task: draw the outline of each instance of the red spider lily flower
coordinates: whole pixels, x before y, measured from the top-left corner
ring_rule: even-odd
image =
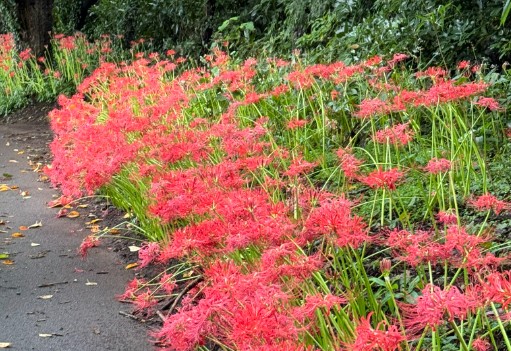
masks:
[[[414,267],[422,263],[430,262],[434,264],[440,261],[448,259],[452,254],[441,244],[435,241],[433,233],[428,231],[417,230],[414,233],[404,230],[393,229],[388,235],[388,237],[384,243],[393,249],[393,254],[403,261]]]
[[[29,48],[24,50],[19,53],[19,56],[22,61],[26,61],[26,60],[30,59],[31,55],[31,49]]]
[[[86,258],[88,251],[90,248],[99,246],[99,239],[92,235],[88,235],[82,242],[78,250],[78,253],[83,257],[81,258]]]
[[[471,346],[474,351],[489,351],[491,348],[491,344],[485,339],[481,338],[477,338],[475,339],[474,339]]]
[[[139,267],[142,268],[148,266],[151,262],[159,260],[158,259],[158,257],[161,249],[159,244],[155,242],[151,242],[153,243],[148,243],[141,247],[139,251],[138,250],[139,263]]]
[[[319,207],[313,209],[310,214],[305,223],[305,227],[309,239],[315,239],[323,235],[331,242],[340,247],[350,246],[355,248],[371,240],[366,230],[366,226],[361,217],[351,214],[351,207],[352,203],[346,199],[341,197],[336,199],[331,199],[321,203]]]
[[[410,56],[405,54],[399,53],[396,54],[395,53],[392,59],[388,61],[388,65],[392,67],[398,63],[408,58]]]
[[[363,162],[355,157],[351,152],[351,150],[347,149],[339,148],[336,153],[340,161],[341,167],[345,175],[349,179],[354,179],[358,177],[360,168]]]
[[[488,211],[493,210],[496,215],[500,214],[504,210],[509,209],[509,204],[501,200],[499,200],[494,196],[490,194],[485,194],[473,199],[469,200],[467,203],[479,211]]]
[[[289,177],[293,177],[301,174],[305,174],[309,172],[317,166],[317,162],[309,162],[305,161],[302,157],[297,157],[292,160],[292,162],[288,168],[283,174]]]
[[[359,118],[368,118],[375,115],[383,115],[389,113],[391,110],[391,106],[387,102],[382,100],[378,98],[368,98],[363,100],[362,100],[358,106],[358,111],[354,115]]]
[[[405,316],[405,324],[411,333],[419,332],[426,327],[430,327],[434,330],[447,321],[452,321],[455,319],[464,319],[468,313],[480,305],[480,301],[474,301],[471,296],[464,295],[458,288],[453,286],[444,290],[439,287],[428,284],[422,291],[422,295],[418,297],[415,304],[400,304]]]
[[[358,180],[372,188],[386,188],[390,190],[396,190],[396,183],[400,181],[404,176],[404,172],[396,168],[392,168],[385,171],[381,167],[376,170],[370,173],[366,176],[360,176]]]
[[[449,171],[451,168],[452,163],[451,161],[444,158],[432,158],[424,168],[424,169],[427,173],[434,174],[438,174],[440,173]]]
[[[145,292],[137,294],[136,295],[132,301],[135,307],[135,311],[139,312],[143,312],[146,314],[148,314],[152,313],[152,309],[156,306],[158,302],[157,300],[153,295],[150,289],[147,289]]]
[[[403,146],[409,143],[413,138],[414,132],[409,129],[409,122],[402,124],[397,124],[391,127],[388,127],[382,130],[378,130],[374,136],[374,140],[379,143],[383,144],[388,143]]]
[[[463,70],[467,68],[469,68],[470,64],[470,61],[464,60],[458,63],[457,67],[459,70]]]
[[[136,295],[137,291],[144,287],[147,283],[148,282],[143,279],[139,278],[134,278],[134,279],[130,281],[127,285],[124,293],[120,295],[117,295],[116,298],[121,301],[132,300],[136,297]]]
[[[491,111],[497,111],[501,110],[501,108],[499,104],[494,98],[486,97],[480,97],[474,104],[479,106],[488,108]]]
[[[329,294],[325,295],[318,293],[316,294],[307,296],[303,305],[296,308],[293,312],[294,317],[303,323],[307,320],[315,320],[316,316],[316,311],[320,308],[324,309],[328,314],[332,308],[340,306],[347,303],[346,299],[342,297]]]
[[[286,124],[286,128],[289,130],[292,130],[297,129],[306,125],[309,122],[306,120],[292,119]]]
[[[483,290],[484,292],[484,296],[490,301],[501,304],[504,309],[511,303],[511,272],[510,270],[502,272],[495,272],[488,275],[482,283]]]
[[[375,350],[388,351],[393,351],[400,350],[400,345],[407,339],[400,331],[398,326],[394,325],[389,325],[383,321],[379,323],[376,328],[372,328],[370,321],[372,312],[366,317],[361,317],[357,324],[355,331],[356,337],[355,342],[345,345],[345,349],[351,351],[371,351]]]
[[[438,222],[445,225],[456,224],[458,223],[458,218],[456,214],[451,211],[441,211],[437,213],[436,217]]]
[[[160,290],[161,288],[165,293],[170,295],[175,289],[177,285],[173,276],[166,273],[164,273],[160,278],[159,282],[160,286]]]

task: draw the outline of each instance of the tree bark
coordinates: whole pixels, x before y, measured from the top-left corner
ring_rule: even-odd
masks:
[[[17,0],[16,3],[18,7],[18,17],[20,24],[20,38],[27,46],[31,48],[36,55],[41,55],[44,51],[50,41],[50,31],[52,30],[53,18],[52,14],[53,10],[53,0]]]
[[[99,1],[100,0],[82,0],[81,3],[78,21],[76,28],[78,30],[83,30],[87,20],[88,13],[92,6],[96,5]]]

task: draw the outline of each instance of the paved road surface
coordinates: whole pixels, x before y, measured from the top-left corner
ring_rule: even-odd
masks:
[[[54,217],[58,209],[48,209],[46,205],[57,192],[44,183],[37,181],[39,174],[32,171],[28,158],[36,161],[42,150],[33,149],[34,145],[41,145],[41,138],[50,138],[46,127],[18,124],[13,125],[0,125],[0,183],[19,187],[19,189],[0,192],[0,224],[0,230],[8,233],[0,232],[0,253],[8,252],[14,264],[7,265],[0,262],[0,342],[12,343],[10,349],[23,351],[36,350],[40,351],[55,350],[69,351],[128,350],[141,351],[154,349],[148,341],[147,328],[142,324],[119,314],[119,310],[130,312],[130,306],[116,301],[114,295],[122,293],[126,282],[133,278],[133,271],[126,271],[115,254],[102,247],[90,252],[88,260],[84,261],[76,255],[76,250],[87,233],[82,220]],[[41,227],[24,231],[19,230],[19,226],[28,226],[40,221]],[[25,237],[12,238],[14,232],[21,232]],[[12,175],[12,179],[5,179],[4,173]],[[28,192],[28,197],[24,199],[22,192]],[[38,287],[49,283],[49,287]]]

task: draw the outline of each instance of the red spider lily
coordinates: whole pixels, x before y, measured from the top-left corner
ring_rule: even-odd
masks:
[[[452,321],[455,319],[464,319],[469,312],[481,305],[480,301],[476,301],[472,297],[464,294],[457,288],[453,286],[444,290],[439,287],[428,284],[422,291],[422,295],[418,297],[415,304],[400,304],[405,316],[405,322],[408,330],[412,333],[418,332],[427,327],[434,329],[448,321]]]
[[[293,177],[297,176],[301,174],[305,174],[309,172],[317,166],[317,162],[311,162],[305,161],[302,157],[298,156],[293,159],[292,162],[288,168],[283,174],[289,177]]]
[[[99,239],[92,235],[88,235],[82,242],[78,250],[78,253],[83,257],[81,258],[86,258],[88,251],[90,248],[99,246]]]
[[[393,250],[393,254],[397,256],[401,260],[415,267],[416,266],[423,263],[430,262],[434,264],[440,261],[446,260],[452,255],[442,244],[435,242],[433,232],[418,230],[413,233],[403,230],[393,229],[388,235],[386,243]]]
[[[508,305],[511,304],[511,271],[505,271],[503,272],[494,272],[485,277],[485,279],[482,283],[482,287],[484,292],[484,296],[490,301],[502,304],[502,308],[507,308]]]
[[[490,194],[485,194],[473,199],[469,200],[467,203],[479,211],[488,211],[492,210],[497,215],[504,210],[509,209],[509,204],[503,201],[498,199],[494,196]]]
[[[389,103],[378,98],[369,98],[361,101],[358,106],[358,110],[355,114],[356,117],[363,118],[368,118],[375,115],[383,115],[392,111],[392,107]]]
[[[286,124],[286,128],[290,130],[292,130],[305,126],[308,122],[309,121],[305,120],[292,119]]]
[[[488,108],[491,111],[497,111],[501,110],[501,108],[499,104],[494,98],[484,97],[480,97],[474,104],[479,106]]]
[[[441,211],[437,213],[436,217],[439,223],[446,225],[455,224],[459,223],[458,222],[458,218],[456,214],[451,211]]]
[[[139,251],[138,250],[139,263],[139,267],[142,268],[148,266],[151,262],[156,261],[157,261],[160,251],[160,245],[157,243],[153,242],[151,243],[147,243],[141,247]]]
[[[357,322],[357,326],[355,330],[356,338],[354,342],[345,345],[345,350],[356,351],[371,351],[375,350],[388,351],[395,351],[400,349],[400,345],[407,339],[400,331],[398,326],[394,325],[389,325],[384,322],[380,322],[376,328],[373,328],[370,323],[371,313],[367,317],[363,317]]]
[[[372,188],[386,188],[390,190],[395,190],[397,184],[404,176],[404,172],[396,168],[392,168],[385,171],[381,168],[378,169],[370,173],[366,176],[361,176],[357,179],[363,183],[367,185]]]
[[[331,199],[320,203],[319,207],[312,209],[310,214],[305,223],[306,236],[309,240],[313,240],[323,236],[333,244],[342,247],[350,246],[355,248],[371,240],[366,230],[366,226],[361,217],[351,214],[351,202],[341,196],[341,198]]]
[[[449,171],[451,168],[452,162],[449,160],[443,158],[437,159],[439,158],[432,158],[424,168],[424,170],[428,173],[433,174],[437,174]]]
[[[470,61],[463,60],[458,63],[457,67],[459,70],[463,70],[470,67]]]
[[[351,150],[347,149],[339,148],[336,153],[339,159],[341,164],[341,168],[348,179],[356,179],[359,175],[360,166],[364,163],[355,157],[351,152]]]
[[[401,124],[397,124],[391,127],[388,127],[382,130],[378,130],[374,136],[374,140],[379,143],[383,144],[388,143],[403,146],[409,143],[413,138],[414,132],[409,129],[409,122]]]
[[[474,351],[489,351],[491,348],[491,344],[485,339],[481,338],[477,338],[473,340],[472,345],[471,345]]]

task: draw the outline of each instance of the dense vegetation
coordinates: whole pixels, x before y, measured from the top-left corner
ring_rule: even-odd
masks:
[[[53,21],[58,32],[84,31],[93,41],[82,34],[55,35],[47,55],[36,57],[29,49],[17,50],[15,34],[0,35],[0,107],[3,114],[32,100],[58,100],[59,106],[48,115],[56,138],[51,145],[54,159],[45,171],[64,194],[50,206],[72,206],[72,200],[85,194],[102,193],[128,212],[129,228],[137,228],[145,240],[139,251],[139,266],[157,265],[162,271],[151,280],[134,279],[120,298],[133,303],[137,313],[150,314],[171,300],[162,328],[152,336],[167,350],[486,350],[511,350],[509,335],[511,280],[509,265],[510,122],[507,111],[511,94],[507,66],[490,68],[481,62],[501,63],[509,53],[507,27],[499,27],[503,4],[494,0],[467,7],[467,2],[398,1],[249,1],[242,4],[235,1],[112,1],[100,1],[89,9],[83,28],[78,28],[80,1],[56,2]],[[83,254],[123,228],[93,227],[79,250]],[[8,30],[17,30],[15,17],[3,17],[1,24]]]

